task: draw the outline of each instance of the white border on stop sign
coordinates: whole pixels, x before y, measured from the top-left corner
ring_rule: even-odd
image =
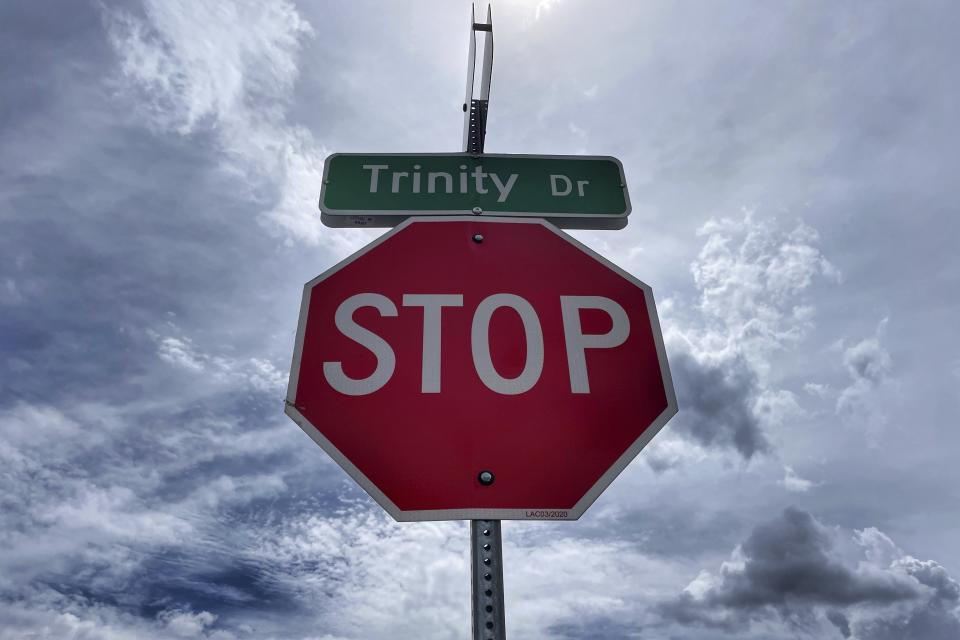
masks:
[[[329,455],[385,510],[398,521],[425,521],[485,519],[494,520],[577,520],[678,411],[677,403],[651,287],[641,281],[542,218],[513,218],[457,215],[448,216],[410,217],[380,237],[305,284],[300,312],[286,400],[285,413],[317,444]],[[437,222],[474,222],[514,224],[539,224],[643,290],[661,372],[661,377],[667,398],[667,407],[597,481],[572,508],[543,505],[533,505],[527,508],[515,509],[477,508],[430,510],[402,510],[395,504],[315,427],[300,412],[295,405],[305,327],[311,292],[315,285],[328,278],[407,227],[415,224]]]

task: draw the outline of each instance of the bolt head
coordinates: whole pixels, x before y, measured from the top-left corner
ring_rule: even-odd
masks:
[[[482,212],[482,208],[480,207],[473,207],[472,209],[472,213],[476,215],[480,215]]]
[[[473,235],[472,238],[475,243],[482,243],[484,239],[483,235],[478,233]]]
[[[489,486],[493,484],[495,477],[493,473],[489,471],[485,470],[478,473],[478,480],[481,484],[485,486]]]

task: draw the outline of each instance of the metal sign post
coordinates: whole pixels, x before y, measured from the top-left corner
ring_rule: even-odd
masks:
[[[472,520],[470,528],[471,534],[471,562],[472,640],[506,640],[502,552],[501,522],[497,520]],[[466,93],[463,109],[464,113],[463,148],[464,152],[483,155],[485,139],[493,56],[493,30],[491,8],[488,4],[486,23],[476,23],[475,7],[472,3]],[[483,61],[481,73],[481,88],[479,96],[474,97],[474,86],[477,39],[478,32],[484,32]],[[483,484],[493,483],[493,475],[488,472],[482,472],[479,481]]]
[[[497,520],[471,520],[471,560],[472,634],[473,640],[504,640],[506,636],[501,541],[501,522]]]

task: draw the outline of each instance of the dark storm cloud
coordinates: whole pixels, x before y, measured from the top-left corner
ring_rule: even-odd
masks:
[[[956,638],[951,633],[960,627],[956,609],[960,588],[940,564],[904,556],[887,567],[849,563],[836,547],[833,533],[807,512],[791,507],[775,519],[758,525],[741,545],[733,561],[724,565],[716,579],[685,592],[658,608],[662,616],[675,623],[699,625],[731,631],[745,628],[753,621],[778,618],[791,625],[814,626],[819,613],[845,637],[872,638],[911,637],[937,639]],[[861,612],[857,622],[851,623],[851,612]]]
[[[723,575],[723,584],[710,597],[714,603],[733,608],[749,608],[786,604],[789,600],[842,605],[866,602],[882,604],[915,597],[916,586],[893,576],[864,574],[851,569],[832,557],[833,544],[829,533],[808,513],[795,508],[788,508],[778,518],[758,526],[742,545],[744,564],[742,571],[731,571]]]
[[[732,447],[747,459],[769,450],[770,446],[761,429],[760,421],[754,410],[759,391],[756,374],[745,360],[738,357],[713,363],[699,360],[689,352],[675,350],[670,355],[671,371],[681,411],[671,423],[670,429],[687,434],[699,444],[708,447]],[[651,464],[657,469],[656,459],[652,457]]]
[[[741,546],[742,566],[724,566],[718,581],[698,597],[687,591],[661,609],[665,615],[681,623],[697,623],[735,628],[755,616],[765,616],[771,608],[787,618],[812,605],[845,605],[864,602],[883,604],[914,597],[917,591],[913,584],[883,576],[860,575],[831,557],[832,542],[828,533],[809,513],[789,507],[778,518],[758,526]],[[729,616],[715,617],[717,611],[729,612]]]
[[[837,628],[845,639],[851,637],[851,629],[849,619],[841,611],[835,610],[830,610],[825,613],[827,620]]]

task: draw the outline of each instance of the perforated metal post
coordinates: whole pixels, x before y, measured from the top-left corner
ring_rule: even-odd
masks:
[[[487,9],[486,22],[476,22],[475,9],[471,4],[470,38],[469,45],[466,93],[463,106],[464,114],[463,151],[472,154],[483,154],[484,146],[492,71],[493,55],[493,36],[492,13],[489,4]],[[478,33],[483,33],[483,47],[479,94],[474,96],[476,68],[477,40]]]
[[[472,520],[471,525],[472,616],[472,640],[506,640],[501,540],[501,524],[499,520]]]
[[[472,640],[506,640],[501,535],[501,524],[499,520],[471,520],[471,556]],[[463,151],[480,156],[484,150],[493,56],[493,30],[491,9],[488,4],[485,24],[476,22],[475,7],[471,5],[466,94],[463,108],[464,114]],[[479,96],[474,96],[478,31],[484,34]],[[483,487],[493,484],[495,477],[490,470],[482,470],[476,478]],[[478,244],[483,242],[483,236],[477,233],[472,239]],[[480,214],[480,209],[476,208],[473,213]]]

